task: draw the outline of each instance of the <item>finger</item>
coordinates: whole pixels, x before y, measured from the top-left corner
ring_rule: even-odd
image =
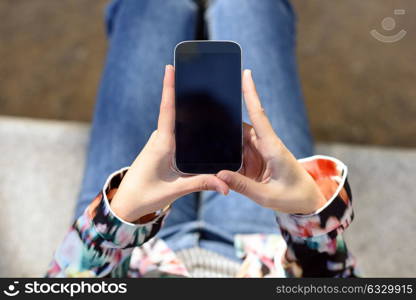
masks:
[[[179,179],[181,187],[180,188],[183,192],[183,194],[188,194],[188,193],[204,191],[209,190],[216,191],[224,195],[227,195],[229,191],[229,188],[226,183],[214,175],[202,174],[204,175],[199,175],[186,177],[182,177]]]
[[[174,130],[175,118],[174,87],[174,67],[171,65],[166,65],[165,69],[165,73],[163,83],[162,99],[161,100],[159,117],[158,122],[158,132],[169,134],[173,134]]]
[[[252,78],[251,70],[245,70],[243,74],[243,90],[244,98],[248,113],[251,121],[258,137],[263,138],[274,134],[273,129],[267,117],[261,104],[261,102],[256,90],[255,84]]]
[[[243,123],[243,135],[244,147],[248,147],[253,149],[255,151],[259,151],[258,148],[258,139],[254,129],[253,126],[250,125],[246,123]]]
[[[260,183],[253,180],[239,173],[226,170],[218,172],[217,177],[219,178],[228,185],[231,189],[252,199],[256,201],[262,198],[262,193],[264,186]]]
[[[257,138],[254,131],[253,127],[249,124],[243,123],[244,141],[243,164],[243,168],[239,172],[247,177],[256,181],[261,181],[266,168],[266,164],[265,163],[262,155],[258,149],[258,145]]]
[[[256,137],[255,133],[253,127],[253,126],[244,122],[243,123],[243,139],[245,143],[251,144],[254,138],[255,139]]]

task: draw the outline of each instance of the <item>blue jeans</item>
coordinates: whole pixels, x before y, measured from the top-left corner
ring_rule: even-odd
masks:
[[[152,131],[156,128],[161,92],[164,65],[173,62],[173,48],[179,41],[195,39],[198,20],[197,5],[191,0],[115,0],[108,8],[106,25],[109,38],[109,48],[105,67],[100,87],[92,126],[90,143],[84,177],[74,217],[79,216],[100,189],[110,173],[122,167],[130,165],[147,141]],[[233,40],[239,43],[243,50],[243,67],[252,69],[262,103],[276,132],[297,158],[308,156],[314,152],[298,78],[295,55],[295,17],[288,0],[213,0],[205,14],[209,38],[215,40]],[[174,204],[159,235],[174,251],[197,245],[236,260],[233,245],[234,234],[269,233],[280,233],[272,210],[263,208],[242,195],[232,192],[227,197],[214,192],[192,193],[177,200]],[[244,121],[248,122],[247,113],[243,112]]]

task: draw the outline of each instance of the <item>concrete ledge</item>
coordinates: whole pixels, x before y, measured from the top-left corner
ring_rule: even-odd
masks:
[[[36,121],[28,119],[0,117],[0,201],[1,205],[0,214],[0,252],[2,256],[0,263],[0,276],[42,276],[53,255],[54,250],[60,242],[69,226],[81,177],[88,134],[88,125],[68,122],[44,121]]]
[[[352,189],[355,214],[355,220],[346,232],[347,244],[357,258],[360,266],[365,276],[400,277],[416,277],[416,259],[414,259],[416,247],[416,200],[415,196],[416,188],[416,150],[387,149],[368,147],[331,144],[325,145],[320,144],[317,148],[317,152],[334,156],[342,160],[349,167],[349,178]]]
[[[69,225],[82,174],[89,125],[80,123],[0,117],[0,240],[0,251],[2,255],[0,262],[0,276],[42,276],[53,254],[54,250],[62,239]],[[416,246],[415,236],[416,228],[416,201],[414,197],[416,177],[416,151],[350,146],[346,145],[320,144],[317,148],[317,153],[332,155],[344,161],[349,167],[351,184],[353,189],[356,218],[353,224],[347,232],[348,245],[358,259],[364,274],[370,276],[416,276],[416,261],[413,257]]]

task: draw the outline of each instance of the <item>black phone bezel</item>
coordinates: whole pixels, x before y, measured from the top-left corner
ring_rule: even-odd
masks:
[[[237,53],[240,57],[240,79],[241,81],[242,69],[242,50],[240,45],[233,41],[214,41],[183,41],[176,45],[174,52],[174,64],[176,68],[177,56],[183,53],[191,53],[194,51],[212,53]],[[243,162],[243,124],[241,121],[240,133],[241,138],[240,157],[240,161],[235,163],[205,163],[191,164],[178,162],[175,154],[173,165],[176,171],[182,174],[194,175],[197,174],[215,174],[222,170],[228,170],[237,172],[241,169]],[[242,121],[242,115],[243,101],[241,89],[240,90],[240,102],[241,100],[240,109],[241,119]],[[176,141],[176,130],[175,132],[175,143]],[[175,74],[175,83],[176,81],[176,72]],[[176,96],[176,89],[175,92],[175,100]]]

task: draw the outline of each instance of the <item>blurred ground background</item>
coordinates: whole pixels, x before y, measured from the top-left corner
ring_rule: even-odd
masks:
[[[415,250],[416,214],[415,188],[416,174],[416,68],[414,63],[416,50],[416,1],[410,0],[292,0],[298,15],[298,48],[299,68],[313,133],[319,143],[317,151],[340,158],[348,164],[355,201],[356,219],[347,232],[348,244],[357,258],[365,276],[416,276]],[[103,20],[103,10],[108,0],[0,0],[0,204],[0,252],[3,258],[0,262],[0,276],[41,276],[68,226],[81,177],[90,121],[106,50]],[[406,37],[399,42],[388,44],[377,41],[369,33],[373,28],[386,35],[392,35],[403,29],[407,31]],[[397,27],[389,32],[382,28],[381,23],[385,17],[394,17]],[[393,11],[398,8],[407,10],[404,16],[394,16]]]
[[[363,144],[411,147],[416,145],[416,139],[411,137],[416,131],[416,91],[414,62],[416,50],[415,34],[416,20],[413,15],[416,7],[416,2],[411,0],[337,0],[293,0],[299,19],[298,48],[300,71],[314,135],[318,141],[338,141]],[[103,21],[103,11],[107,0],[1,0],[0,5],[0,114],[56,119],[90,121],[106,48]],[[394,17],[397,22],[395,33],[401,29],[407,29],[407,36],[399,42],[392,44],[381,43],[370,36],[369,31],[375,29],[384,34],[392,34],[381,29],[381,21],[388,16]],[[397,8],[406,9],[407,15],[395,17],[392,11]]]

